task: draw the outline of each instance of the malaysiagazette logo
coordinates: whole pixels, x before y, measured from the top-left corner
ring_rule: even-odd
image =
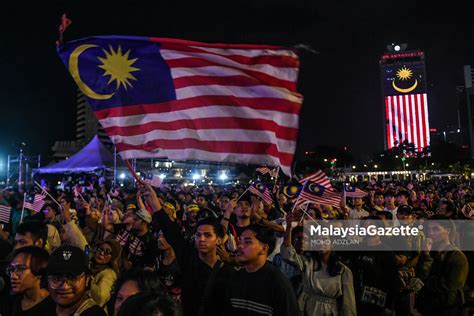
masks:
[[[311,236],[340,237],[340,238],[355,237],[378,236],[383,237],[402,236],[406,237],[411,236],[418,236],[421,229],[423,229],[423,226],[412,227],[407,225],[403,226],[387,227],[380,227],[374,224],[372,224],[365,226],[361,226],[357,225],[348,227],[342,227],[331,225],[324,226],[320,225],[310,224],[309,230]]]

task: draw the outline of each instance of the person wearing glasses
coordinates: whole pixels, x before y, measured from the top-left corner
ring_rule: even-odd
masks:
[[[41,248],[33,246],[27,246],[19,249],[14,253],[13,258],[5,271],[10,278],[11,284],[11,292],[13,296],[13,304],[3,304],[1,315],[9,315],[16,316],[31,315],[46,316],[55,314],[55,303],[51,298],[48,291],[41,287],[41,279],[45,276],[49,257],[49,253],[45,250]],[[11,309],[5,312],[4,308]]]
[[[91,287],[92,277],[89,267],[89,259],[85,253],[79,248],[72,246],[61,246],[52,253],[48,261],[47,276],[48,289],[52,299],[56,304],[56,315],[61,316],[106,316],[105,311],[87,294]]]
[[[108,240],[103,242],[97,247],[91,260],[91,272],[93,276],[90,293],[91,297],[95,300],[98,305],[103,306],[110,300],[112,289],[119,273],[122,249],[119,243],[114,240]]]

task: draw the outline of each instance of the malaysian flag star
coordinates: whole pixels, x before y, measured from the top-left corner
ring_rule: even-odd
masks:
[[[36,212],[40,212],[42,208],[46,201],[45,200],[46,195],[45,193],[39,194],[35,194],[25,193],[25,196],[24,207],[32,210]]]

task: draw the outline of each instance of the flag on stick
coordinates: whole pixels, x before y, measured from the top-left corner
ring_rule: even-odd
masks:
[[[306,181],[297,201],[297,207],[309,202],[314,203],[325,204],[337,207],[339,206],[341,198],[341,193],[331,191],[320,184],[309,181]]]
[[[158,188],[160,187],[162,183],[162,179],[158,176],[154,174],[150,173],[147,173],[144,178],[144,182],[145,182],[149,184],[154,187]]]
[[[318,184],[329,190],[333,191],[333,188],[329,178],[327,176],[323,171],[320,170],[312,174],[308,175],[300,180],[299,181],[303,186],[305,182],[308,181]]]
[[[32,210],[36,212],[40,212],[42,207],[45,203],[45,199],[46,195],[43,193],[41,194],[26,194],[25,198],[24,207]]]
[[[252,193],[262,198],[263,201],[267,204],[272,204],[273,200],[273,199],[270,192],[266,186],[261,182],[257,180],[247,189]]]
[[[58,47],[58,52],[78,86],[87,98],[98,120],[116,146],[123,159],[146,158],[167,158],[173,160],[197,160],[279,166],[285,174],[290,175],[296,144],[302,96],[295,91],[300,61],[294,51],[285,47],[256,45],[211,44],[172,39],[119,36],[97,36],[66,43]]]
[[[348,197],[354,197],[352,198],[359,197],[364,197],[368,195],[368,193],[358,188],[353,185],[347,183],[345,184],[344,184],[343,188],[345,192],[345,196]]]
[[[267,167],[260,167],[255,170],[263,175],[268,174],[272,177],[276,177],[278,174],[278,170],[277,168],[273,169],[271,169]]]
[[[0,205],[0,222],[9,223],[10,221],[11,207],[6,205]]]

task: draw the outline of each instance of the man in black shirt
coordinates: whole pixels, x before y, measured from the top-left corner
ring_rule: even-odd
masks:
[[[48,289],[53,300],[56,304],[56,315],[61,316],[77,315],[84,316],[106,316],[105,311],[91,298],[87,294],[91,284],[92,278],[89,268],[89,259],[83,251],[79,248],[71,246],[61,246],[53,252],[48,262],[47,272],[48,278]]]
[[[214,300],[206,300],[205,315],[244,315],[248,316],[267,315],[296,315],[300,314],[295,294],[288,279],[275,267],[267,261],[267,257],[274,249],[276,240],[273,232],[265,227],[257,225],[251,225],[241,234],[237,254],[237,259],[244,268],[238,271],[228,274],[225,278],[221,277],[221,270],[209,290],[213,294]],[[227,286],[221,286],[224,279]],[[221,289],[216,292],[216,288]]]
[[[182,270],[183,276],[183,288],[182,301],[184,309],[184,315],[195,315],[200,308],[207,285],[211,275],[221,269],[229,269],[221,261],[217,253],[217,247],[222,244],[222,240],[224,236],[224,231],[218,222],[210,218],[206,218],[198,222],[195,237],[195,245],[197,249],[197,253],[186,244],[182,238],[180,242],[185,248],[174,246],[179,264]]]
[[[150,223],[152,222],[152,218],[146,209],[142,208],[134,214],[133,234],[129,239],[127,245],[125,246],[126,256],[124,264],[125,269],[129,270],[132,269],[148,267],[152,268],[154,267],[157,254],[157,242],[149,228]]]

